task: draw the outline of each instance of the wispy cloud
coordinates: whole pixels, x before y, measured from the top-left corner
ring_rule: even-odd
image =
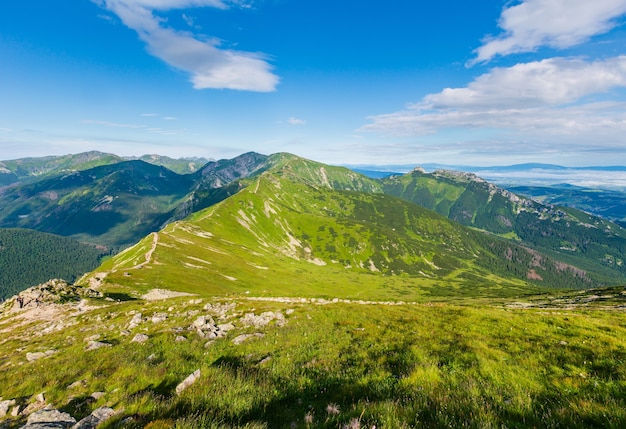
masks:
[[[292,125],[304,125],[306,124],[306,120],[298,118],[292,117],[290,117],[286,122]]]
[[[477,57],[469,63],[471,64],[488,61],[497,56],[504,56],[509,54],[535,51],[538,47],[545,46],[560,49],[571,47],[586,41],[593,36],[605,33],[617,25],[617,19],[626,13],[626,0],[525,0],[519,3],[504,9],[499,20],[499,26],[504,33],[496,37],[488,37],[484,40],[484,44],[474,51]]]
[[[167,27],[164,20],[154,15],[153,11],[163,11],[193,7],[212,7],[222,9],[228,9],[228,3],[218,0],[92,0],[98,4],[116,14],[123,24],[137,32],[138,36],[147,46],[148,52],[174,67],[190,73],[194,89],[228,89],[267,92],[275,90],[280,79],[272,71],[272,67],[267,61],[267,57],[262,54],[220,48],[218,42],[214,39],[207,41],[199,39],[192,34]]]
[[[173,121],[178,119],[178,118],[170,116],[165,116],[167,117],[163,117],[162,119],[168,121]]]
[[[146,117],[155,117],[160,116],[159,114],[155,113],[144,113],[139,116]]]

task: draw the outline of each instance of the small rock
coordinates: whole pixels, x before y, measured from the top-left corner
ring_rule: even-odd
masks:
[[[30,415],[27,420],[27,424],[20,429],[36,429],[69,428],[76,424],[76,420],[67,413],[64,413],[54,409],[42,409]]]
[[[168,316],[166,313],[156,313],[152,315],[151,319],[152,323],[160,323],[166,320]]]
[[[112,344],[98,341],[90,341],[86,349],[87,351],[94,350],[105,347],[112,347]]]
[[[258,362],[258,365],[262,365],[268,362],[272,359],[271,356],[268,356],[262,359],[262,360]]]
[[[176,336],[175,341],[176,342],[183,342],[187,341],[187,338],[183,336]]]
[[[30,415],[37,411],[38,411],[42,409],[47,405],[43,402],[35,402],[28,404],[21,412],[20,410],[20,415]]]
[[[17,405],[13,407],[10,414],[12,415],[10,416],[17,417],[19,415],[20,411],[20,407],[21,406]]]
[[[37,402],[45,402],[44,392],[43,392],[36,395],[35,398]]]
[[[71,429],[94,429],[101,423],[113,416],[115,412],[112,408],[106,407],[100,407],[92,412],[90,415],[84,418],[74,425]]]
[[[56,350],[48,350],[44,352],[26,353],[26,357],[27,361],[31,362],[42,358],[50,356],[56,353],[58,351]]]
[[[84,341],[85,342],[97,341],[98,340],[101,338],[101,334],[95,334],[85,338]]]
[[[232,341],[234,344],[238,345],[252,338],[260,338],[264,337],[264,334],[260,333],[253,333],[251,334],[242,334],[234,338]]]
[[[217,325],[218,330],[222,332],[227,332],[233,329],[235,329],[235,326],[231,323],[225,323],[227,324],[223,324]]]
[[[198,369],[191,374],[184,380],[179,384],[177,386],[175,390],[176,390],[177,395],[179,395],[186,389],[197,381],[201,374],[200,369]]]
[[[76,381],[67,386],[67,389],[74,389],[80,387],[86,387],[87,385],[87,381],[85,380],[80,380]]]
[[[149,336],[145,334],[136,334],[131,341],[132,342],[136,342],[140,344],[142,344],[146,342],[149,338]]]
[[[90,396],[96,400],[97,400],[104,396],[105,394],[105,392],[98,391],[90,394]]]
[[[6,416],[9,410],[9,408],[15,405],[16,401],[14,399],[12,400],[5,400],[0,402],[0,418]]]
[[[149,355],[147,358],[148,361],[151,361],[156,359],[156,354],[152,353],[154,354]]]
[[[142,313],[136,313],[133,317],[129,323],[128,328],[129,330],[133,329],[143,322],[143,320]]]

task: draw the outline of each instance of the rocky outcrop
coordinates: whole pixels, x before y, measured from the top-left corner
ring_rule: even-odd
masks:
[[[92,289],[70,285],[62,279],[53,279],[45,283],[27,289],[15,296],[11,298],[5,303],[5,307],[14,312],[28,309],[44,307],[53,304],[61,304],[69,302],[77,302],[84,298],[102,297],[101,293]]]

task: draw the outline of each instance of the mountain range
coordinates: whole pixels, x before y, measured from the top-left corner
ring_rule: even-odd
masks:
[[[107,247],[112,254],[136,243],[146,236],[223,201],[248,195],[250,187],[278,180],[289,193],[265,198],[284,201],[315,191],[317,195],[306,198],[327,201],[325,211],[300,199],[287,213],[297,213],[296,219],[283,218],[282,225],[302,224],[300,232],[290,230],[287,240],[283,230],[275,230],[276,237],[266,239],[268,246],[279,247],[278,242],[293,240],[309,254],[315,260],[391,275],[421,275],[427,278],[445,277],[461,271],[466,278],[475,267],[474,277],[479,278],[489,271],[505,277],[551,287],[584,287],[622,282],[626,277],[623,255],[626,248],[626,232],[619,225],[574,209],[543,204],[511,193],[470,173],[440,170],[430,173],[418,168],[406,174],[373,179],[343,167],[329,166],[288,154],[266,155],[247,153],[229,160],[211,161],[193,173],[181,174],[141,160],[119,161],[55,175],[45,174],[38,180],[31,179],[4,187],[0,192],[0,227],[33,229]],[[323,233],[304,228],[318,218],[319,227],[335,220],[340,216],[342,223]],[[81,154],[67,159],[93,162],[93,154]],[[435,212],[443,216],[418,225],[415,219],[429,219]],[[330,215],[327,207],[339,201],[344,204]],[[454,239],[442,233],[460,227]],[[352,246],[333,241],[342,235]],[[255,234],[270,234],[270,224]],[[385,249],[379,248],[385,240],[395,244]],[[361,256],[357,250],[360,245],[370,250]],[[248,219],[261,217],[257,211],[249,215]],[[116,158],[97,156],[98,162]],[[232,219],[238,219],[238,213],[229,213]],[[241,237],[229,237],[236,243]],[[427,235],[421,228],[431,229]],[[422,244],[411,241],[421,238]]]
[[[275,428],[472,427],[620,427],[624,426],[626,325],[623,321],[626,231],[615,223],[577,210],[540,203],[517,195],[469,173],[415,169],[409,173],[373,179],[343,167],[330,166],[284,153],[268,155],[248,153],[229,160],[211,161],[193,173],[182,174],[139,160],[127,160],[13,183],[0,190],[0,224],[54,231],[82,241],[108,246],[111,255],[72,284],[56,279],[25,290],[0,305],[0,424],[5,427],[89,427],[118,428]],[[22,233],[44,234],[24,229],[9,229],[19,243]],[[27,271],[29,264],[18,260],[10,265]]]

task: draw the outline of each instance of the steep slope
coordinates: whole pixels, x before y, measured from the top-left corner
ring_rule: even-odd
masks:
[[[188,176],[179,175],[163,167],[159,167],[140,161],[126,161],[99,167],[0,191],[0,225],[4,227],[14,227],[29,228],[71,237],[80,240],[117,247],[134,243],[141,237],[158,228],[169,218],[169,214],[185,197],[193,183]]]
[[[156,154],[152,154],[148,155],[144,155],[138,158],[130,157],[124,158],[129,160],[138,159],[151,164],[165,167],[179,174],[187,174],[194,173],[199,170],[209,162],[209,160],[201,157],[190,157],[174,159],[169,157]]]
[[[299,183],[281,175],[285,170],[263,174],[245,189],[212,207],[196,213],[186,220],[173,223],[105,263],[91,278],[101,278],[106,273],[105,288],[123,293],[144,293],[153,287],[208,295],[248,292],[271,295],[344,297],[370,299],[417,299],[424,296],[467,295],[505,295],[540,287],[587,287],[595,283],[582,271],[502,240],[468,229],[433,212],[393,196],[337,190]]]
[[[472,174],[440,170],[428,174],[419,168],[406,175],[390,177],[382,181],[384,193],[395,195],[435,211],[464,225],[474,227],[509,238],[595,273],[596,277],[608,282],[623,282],[626,275],[626,263],[624,256],[626,249],[626,231],[615,223],[572,209],[542,204],[516,195],[498,187]]]
[[[85,170],[99,166],[112,164],[123,161],[123,158],[116,155],[94,151],[84,153],[59,156],[36,157],[2,161],[0,163],[0,186],[18,182],[32,182],[56,175],[69,173],[74,171]]]
[[[99,166],[108,165],[131,160],[141,160],[154,165],[165,167],[179,174],[188,174],[196,172],[210,160],[195,157],[174,159],[169,157],[154,154],[137,157],[122,157],[112,154],[95,151],[81,153],[58,156],[36,157],[0,161],[0,187],[19,182],[26,182],[31,183],[45,178],[93,168]]]
[[[559,184],[551,186],[516,186],[508,188],[512,191],[520,195],[524,195],[537,201],[549,204],[565,206],[575,208],[610,220],[619,224],[623,227],[626,225],[626,192],[614,190],[599,189],[576,186],[565,184]]]
[[[245,154],[232,160],[225,160],[212,163],[195,174],[181,175],[163,167],[137,160],[119,162],[90,169],[47,178],[31,183],[0,189],[0,227],[14,227],[29,228],[71,237],[83,241],[96,243],[108,246],[114,250],[133,244],[148,233],[156,231],[169,221],[182,218],[196,210],[218,202],[241,189],[237,184],[230,186],[232,181],[252,174],[264,167],[267,157],[256,154]]]
[[[62,278],[73,283],[81,275],[96,268],[104,250],[79,243],[69,238],[25,229],[0,229],[0,301],[9,297],[29,287],[54,278]]]

